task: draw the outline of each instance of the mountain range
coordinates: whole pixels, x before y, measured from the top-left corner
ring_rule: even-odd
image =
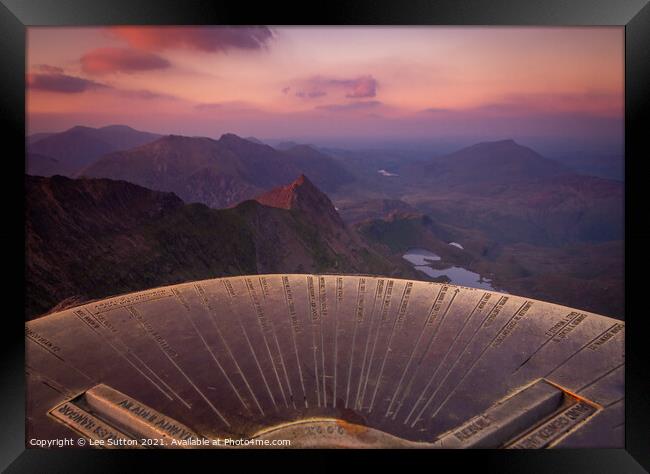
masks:
[[[174,192],[186,202],[199,202],[215,208],[228,207],[260,194],[265,191],[285,183],[304,173],[311,176],[317,186],[327,192],[332,191],[353,179],[341,164],[326,155],[306,146],[297,146],[284,151],[277,150],[267,145],[255,143],[231,134],[224,134],[217,140],[202,137],[166,136],[148,144],[120,152],[110,153],[82,170],[78,176],[124,180],[155,190]]]
[[[247,200],[229,209],[212,209],[202,204],[186,204],[174,194],[150,190],[127,182],[104,179],[70,179],[62,176],[46,177],[26,176],[26,284],[27,288],[26,315],[29,320],[58,306],[168,284],[228,275],[289,272],[300,273],[358,273],[412,277],[416,273],[399,260],[385,257],[364,241],[338,217],[329,199],[304,176],[281,188],[260,196],[259,200]]]
[[[474,192],[482,189],[486,186],[492,186],[500,184],[509,184],[536,179],[554,178],[575,173],[570,169],[555,161],[543,157],[530,148],[520,145],[512,139],[479,143],[462,149],[447,155],[431,158],[425,161],[410,163],[400,171],[405,174],[409,174],[415,180],[450,188],[460,188],[466,192]]]
[[[252,137],[246,139],[227,133],[218,139],[149,134],[118,125],[99,129],[76,127],[60,134],[41,134],[29,137],[28,173],[54,177],[50,179],[28,177],[28,237],[31,290],[30,314],[40,314],[67,297],[91,298],[163,284],[219,275],[281,271],[332,271],[406,275],[422,279],[427,277],[405,265],[401,256],[408,248],[425,248],[441,256],[445,264],[458,265],[491,278],[503,290],[616,316],[622,314],[623,262],[623,182],[589,176],[511,140],[478,143],[452,153],[425,158],[393,150],[330,150],[292,142],[272,147]],[[448,245],[458,241],[464,249]],[[57,173],[77,178],[65,180]]]
[[[99,128],[94,128],[82,126],[75,126],[63,132],[48,134],[35,134],[27,138],[27,146],[28,154],[26,166],[27,173],[32,175],[49,176],[56,174],[71,176],[90,164],[101,156],[115,151],[129,149],[152,141],[160,137],[160,135],[136,130],[130,127],[122,125],[112,125]]]

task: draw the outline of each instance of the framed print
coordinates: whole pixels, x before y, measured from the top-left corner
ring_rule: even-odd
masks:
[[[331,4],[308,13],[294,6],[159,2],[2,1],[3,111],[7,141],[16,147],[7,157],[7,193],[24,257],[18,268],[23,299],[8,291],[6,325],[3,466],[8,472],[112,470],[158,462],[185,467],[190,456],[220,463],[304,461],[305,466],[378,463],[458,466],[471,461],[498,472],[642,472],[650,463],[643,321],[645,209],[641,165],[646,148],[648,8],[645,2],[432,2]]]

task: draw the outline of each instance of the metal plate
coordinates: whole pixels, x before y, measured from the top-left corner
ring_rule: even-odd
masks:
[[[162,417],[176,423],[197,439],[291,439],[293,447],[343,446],[358,447],[506,447],[596,446],[623,447],[624,322],[540,301],[466,287],[380,277],[294,274],[230,277],[176,285],[109,298],[43,317],[26,323],[28,395],[27,438],[69,437],[73,428],[50,412],[68,401],[133,439],[155,438],[156,429],[134,424],[138,416],[118,416],[109,405],[124,396],[142,413],[155,413],[151,426]],[[570,423],[557,420],[578,413]],[[540,432],[549,434],[542,443]]]

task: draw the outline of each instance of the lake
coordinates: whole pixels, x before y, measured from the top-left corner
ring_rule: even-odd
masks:
[[[415,248],[407,251],[402,257],[411,263],[416,266],[427,265],[431,261],[439,261],[442,259],[438,255],[425,249]]]
[[[429,276],[434,278],[442,276],[446,276],[450,279],[452,284],[495,291],[495,289],[491,284],[491,280],[484,278],[479,274],[460,267],[454,266],[442,270],[435,269],[428,265],[431,261],[439,261],[442,259],[438,255],[425,249],[409,249],[402,257],[413,264],[415,268]]]

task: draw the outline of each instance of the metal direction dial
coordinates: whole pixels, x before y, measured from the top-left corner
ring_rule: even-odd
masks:
[[[232,446],[469,448],[474,447],[532,448],[551,447],[623,447],[624,323],[618,320],[549,303],[483,290],[435,283],[378,277],[292,274],[231,277],[168,286],[105,299],[52,314],[26,323],[26,366],[28,386],[28,438],[70,437],[74,432],[99,447],[229,447],[221,441],[232,440]]]

